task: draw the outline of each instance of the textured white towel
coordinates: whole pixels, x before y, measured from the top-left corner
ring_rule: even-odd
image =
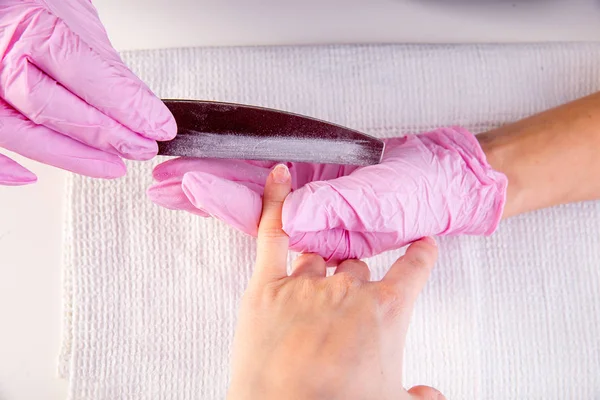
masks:
[[[60,372],[70,380],[71,399],[223,399],[227,387],[229,345],[233,334],[237,304],[249,276],[254,253],[254,241],[217,222],[162,209],[150,203],[143,193],[151,181],[151,163],[130,163],[128,177],[111,183],[71,176],[69,183],[65,244],[65,337]],[[492,238],[461,237],[441,240],[441,259],[417,305],[407,344],[405,384],[429,384],[440,389],[451,399],[600,399],[600,201],[548,209],[506,221]],[[125,53],[125,60],[161,97],[218,99],[281,108],[330,120],[383,137],[459,123],[477,132],[539,111],[600,89],[600,44],[512,46],[380,46],[196,49]],[[395,251],[370,261],[378,278],[399,253]]]

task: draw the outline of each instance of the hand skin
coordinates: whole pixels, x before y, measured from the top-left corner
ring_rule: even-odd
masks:
[[[437,257],[435,242],[429,238],[413,243],[380,282],[369,282],[369,270],[365,262],[349,260],[339,265],[334,275],[327,278],[325,261],[317,255],[305,254],[296,260],[292,274],[288,276],[286,268],[289,239],[282,229],[281,214],[284,199],[291,190],[290,174],[286,166],[279,166],[270,174],[265,187],[262,218],[259,225],[257,258],[254,272],[242,301],[232,356],[232,380],[227,400],[288,400],[429,399],[445,399],[436,389],[420,385],[406,392],[402,385],[403,349],[408,326],[414,303],[426,282]]]
[[[600,199],[600,115],[600,92],[522,120],[476,136],[491,166],[506,175],[509,181],[506,204],[503,215],[504,218],[548,207],[569,203]]]

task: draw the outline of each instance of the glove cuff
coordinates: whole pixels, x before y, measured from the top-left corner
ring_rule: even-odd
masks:
[[[494,170],[487,160],[487,157],[475,135],[460,126],[451,128],[452,134],[464,139],[461,148],[466,165],[470,170],[480,181],[480,186],[473,188],[471,195],[465,200],[471,200],[473,209],[472,220],[467,222],[462,230],[457,230],[455,233],[490,236],[496,231],[502,218],[507,195],[508,179],[504,173]]]
[[[495,232],[501,220],[506,200],[508,178],[502,173],[493,169],[489,163],[483,150],[475,136],[466,129],[461,127],[448,127],[425,133],[386,140],[386,152],[391,151],[397,146],[404,144],[408,140],[419,140],[436,157],[447,157],[452,159],[452,171],[445,171],[450,192],[440,194],[448,199],[448,203],[457,204],[456,199],[460,197],[457,207],[449,207],[448,224],[438,235],[460,234],[481,235],[489,236]]]

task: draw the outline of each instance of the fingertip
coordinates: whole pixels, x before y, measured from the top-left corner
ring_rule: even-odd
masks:
[[[17,178],[22,182],[25,184],[29,184],[36,183],[38,179],[36,175],[30,171],[26,169],[23,169],[21,173],[19,174]]]
[[[165,206],[164,195],[168,190],[170,184],[165,185],[162,181],[161,183],[151,185],[146,191],[147,197],[154,203],[161,206]]]
[[[191,203],[196,207],[203,208],[207,205],[211,204],[217,198],[219,203],[229,200],[231,191],[237,189],[237,184],[229,181],[224,181],[217,177],[211,174],[203,172],[189,172],[184,174],[181,183],[181,188]],[[221,194],[215,197],[215,193]]]
[[[287,166],[283,164],[279,164],[272,170],[267,179],[264,190],[263,199],[263,217],[267,217],[264,219],[277,220],[278,224],[282,225],[282,212],[284,201],[291,191],[291,175]]]
[[[175,196],[179,191],[180,181],[170,180],[151,185],[146,191],[147,197],[154,203],[160,206],[167,208],[171,208],[172,200],[175,197],[181,197],[179,196]]]
[[[132,80],[128,83],[123,83],[121,96],[128,96],[131,100],[131,104],[126,108],[122,107],[116,110],[111,110],[110,116],[133,131],[137,132],[142,136],[149,139],[160,141],[167,141],[173,139],[177,133],[177,125],[174,117],[172,113],[163,101],[154,94],[147,86],[128,70],[127,71]],[[135,108],[135,113],[130,111]],[[129,93],[135,90],[135,94]]]
[[[176,137],[178,128],[177,129],[177,124],[175,119],[169,110],[167,108],[166,120],[160,127],[155,134],[158,139],[156,140],[166,141],[171,140]]]
[[[437,259],[437,247],[432,244],[430,240],[426,239],[422,239],[411,244],[406,251],[407,252],[394,263],[384,278],[414,301],[425,285],[430,275],[432,269]]]
[[[168,160],[159,164],[153,169],[152,174],[153,179],[158,182],[170,179],[176,177],[175,169],[176,171],[176,163],[181,161],[180,157],[175,159]]]
[[[177,124],[173,115],[166,105],[159,99],[151,93],[160,110],[157,112],[150,112],[148,118],[147,128],[144,136],[160,141],[168,141],[173,139],[177,134]]]
[[[434,388],[428,386],[420,385],[412,388],[408,390],[408,392],[414,400],[446,400],[446,398],[441,392]]]
[[[28,171],[29,172],[26,177],[23,178],[21,182],[25,185],[27,185],[37,183],[38,179],[38,177],[34,174]]]
[[[186,187],[194,191],[198,189],[209,184],[213,177],[212,175],[199,172],[190,172],[184,174],[182,178],[182,186],[185,190]]]
[[[291,175],[288,167],[284,164],[278,164],[272,171],[270,176],[272,180],[275,184],[286,184],[291,183]]]
[[[21,186],[31,184],[37,182],[37,176],[30,171],[11,159],[0,154],[0,185],[9,186]]]
[[[438,256],[438,251],[437,242],[431,237],[425,237],[413,243],[407,248],[405,255],[403,257],[410,260],[410,261],[423,267],[429,269],[433,268]]]
[[[87,148],[80,154],[73,152],[73,156],[64,158],[69,160],[69,164],[67,169],[76,173],[94,178],[109,179],[115,179],[123,177],[127,174],[127,168],[124,162],[119,156],[112,154],[99,151],[95,149],[90,149],[89,154]]]
[[[134,132],[130,132],[130,135],[135,135],[136,138],[135,143],[125,143],[118,146],[117,150],[121,156],[131,160],[142,161],[146,161],[155,157],[158,153],[158,145],[156,141],[142,137]]]
[[[433,237],[429,236],[423,238],[420,240],[426,243],[435,247],[437,247],[437,242]]]
[[[0,186],[24,186],[36,183],[37,181],[37,176],[32,179],[17,179],[13,177],[9,177],[0,175]]]
[[[189,201],[197,208],[239,230],[256,238],[258,223],[261,213],[262,201],[260,194],[243,184],[225,179],[205,172],[190,172],[183,175],[182,188]]]
[[[172,210],[180,210],[189,212],[202,217],[208,217],[209,215],[203,210],[196,207],[192,204],[182,189],[181,179],[175,178],[169,180],[160,182],[149,187],[146,192],[149,199],[156,205]]]
[[[205,208],[205,200],[214,197],[208,193],[227,193],[223,190],[219,190],[219,188],[215,187],[215,177],[209,174],[198,172],[193,172],[189,173],[185,173],[181,181],[181,187],[185,195],[194,206],[198,208]]]
[[[84,174],[94,178],[115,179],[120,178],[126,175],[127,171],[127,168],[124,162],[119,158],[115,156],[116,160],[109,161],[102,163],[103,165],[97,169],[92,167],[89,173],[81,172]]]
[[[353,230],[344,218],[353,215],[355,219],[357,213],[348,202],[332,185],[330,181],[326,182],[316,181],[307,184],[291,193],[286,202],[284,210],[286,216],[285,220],[286,224],[286,231],[293,235],[303,232],[317,232],[339,228],[347,230]]]

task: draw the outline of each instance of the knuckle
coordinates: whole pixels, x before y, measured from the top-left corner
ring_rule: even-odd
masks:
[[[261,286],[259,290],[249,290],[243,295],[242,302],[245,306],[257,311],[263,311],[267,312],[270,310],[285,308],[290,304],[305,304],[314,298],[317,291],[317,281],[314,277],[306,276],[308,277],[285,278],[278,281],[270,282]]]
[[[258,293],[253,293],[251,300],[254,306],[261,309],[268,308],[281,301],[285,301],[290,297],[289,292],[289,285],[287,280],[283,278],[283,280],[272,282],[265,284]]]
[[[307,276],[304,276],[296,278],[296,295],[300,301],[307,301],[313,298],[316,291],[316,279],[313,277]]]
[[[279,212],[282,208],[284,203],[284,199],[276,199],[264,198],[263,201],[263,209],[267,212]]]
[[[340,288],[349,289],[353,287],[359,286],[361,282],[356,276],[344,271],[333,275],[332,279],[336,286]]]
[[[383,306],[387,306],[398,303],[402,303],[402,295],[400,290],[396,286],[390,285],[382,282],[378,285],[374,286],[374,295],[378,305]]]
[[[408,297],[404,291],[393,285],[382,283],[374,286],[374,295],[375,301],[378,307],[384,315],[392,320],[406,312],[410,307],[410,302]]]
[[[267,239],[287,237],[287,236],[280,226],[266,226],[262,225],[259,229],[258,234],[259,232],[259,237],[263,239]]]
[[[351,271],[354,278],[361,282],[365,282],[370,280],[371,276],[371,272],[367,264],[360,260],[352,259],[354,260],[348,260],[343,262],[338,266],[337,273],[338,274]]]
[[[348,297],[350,292],[350,288],[348,286],[338,283],[333,280],[326,280],[326,284],[324,284],[319,292],[321,298],[321,302],[325,303],[329,305],[339,305],[343,303]]]

